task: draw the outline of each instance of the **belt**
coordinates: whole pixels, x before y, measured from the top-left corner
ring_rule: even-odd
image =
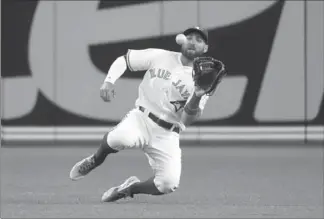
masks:
[[[148,117],[154,121],[155,123],[164,128],[175,132],[179,134],[180,132],[180,128],[177,126],[174,127],[174,124],[167,122],[159,118],[152,113],[150,111],[148,114]],[[139,110],[143,112],[145,112],[145,108],[141,106],[139,106]]]

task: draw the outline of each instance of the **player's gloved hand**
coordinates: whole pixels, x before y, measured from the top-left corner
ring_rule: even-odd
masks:
[[[195,85],[195,92],[196,96],[203,96],[204,94],[209,95],[209,96],[213,94],[216,89],[217,86],[226,74],[225,66],[222,62],[211,57],[198,57],[194,59],[193,66],[193,78]]]
[[[104,82],[101,87],[100,90],[100,95],[102,99],[106,102],[108,102],[112,101],[112,100],[115,96],[114,84],[113,84],[110,82]]]
[[[196,96],[198,97],[202,97],[206,92],[206,91],[198,86],[195,86],[195,90],[194,91]]]

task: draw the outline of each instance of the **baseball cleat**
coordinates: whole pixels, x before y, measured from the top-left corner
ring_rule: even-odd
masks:
[[[138,183],[141,181],[135,176],[133,176],[126,179],[124,183],[116,187],[113,187],[106,191],[103,195],[101,199],[104,202],[112,202],[116,201],[120,199],[129,197],[133,198],[133,194],[131,194],[130,189],[130,187],[134,184]]]
[[[78,180],[82,178],[86,175],[92,170],[96,167],[94,159],[94,155],[92,155],[86,158],[85,158],[79,162],[74,165],[70,172],[70,178],[73,180]]]

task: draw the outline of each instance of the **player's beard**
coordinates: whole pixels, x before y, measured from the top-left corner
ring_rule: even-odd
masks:
[[[192,51],[191,49],[182,47],[181,49],[181,53],[188,59],[192,61],[195,60],[193,59],[199,56],[203,54],[194,49]]]

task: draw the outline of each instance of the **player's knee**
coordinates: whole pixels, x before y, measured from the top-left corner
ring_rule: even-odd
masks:
[[[156,177],[154,180],[154,182],[157,188],[161,193],[166,194],[173,192],[179,187],[179,182],[180,180],[176,177],[172,177],[168,176],[170,177]]]
[[[133,144],[132,138],[132,134],[125,131],[117,128],[118,129],[115,129],[110,132],[109,133],[107,137],[107,142],[109,146],[113,149],[118,151],[124,149],[125,147]]]
[[[110,153],[116,153],[119,151],[114,149],[108,144],[108,139],[107,141],[109,133],[108,131],[103,137],[101,143],[101,147],[105,148],[105,150],[106,150]]]

